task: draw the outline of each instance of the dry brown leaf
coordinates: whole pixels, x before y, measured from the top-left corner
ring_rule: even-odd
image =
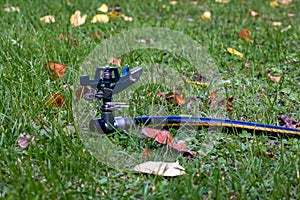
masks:
[[[185,169],[181,166],[180,166],[178,162],[169,163],[165,162],[158,162],[150,161],[138,165],[134,167],[134,169],[135,171],[149,174],[153,174],[170,177],[173,177],[185,174]]]
[[[267,72],[267,76],[271,79],[270,80],[276,83],[279,83],[281,79],[281,76],[272,76],[270,72]]]
[[[45,69],[50,72],[51,76],[56,79],[64,76],[64,72],[66,71],[67,66],[63,64],[59,64],[54,62],[49,62],[44,65]]]
[[[73,26],[76,26],[74,27],[80,26],[84,24],[87,17],[87,15],[85,15],[81,16],[81,12],[78,10],[76,10],[74,14],[70,17],[70,21]]]
[[[78,46],[78,43],[76,39],[74,38],[72,38],[72,34],[59,34],[58,38],[59,36],[59,40],[60,39],[66,40],[70,42],[71,43],[76,47]]]
[[[119,58],[112,57],[109,59],[109,63],[120,67],[121,65],[121,58],[117,59]]]
[[[245,41],[253,43],[253,41],[250,36],[250,33],[248,29],[242,29],[239,33],[239,37],[242,39],[247,40]]]
[[[55,94],[51,97],[46,102],[49,106],[56,107],[60,107],[64,108],[65,106],[65,97],[60,94],[57,93]]]

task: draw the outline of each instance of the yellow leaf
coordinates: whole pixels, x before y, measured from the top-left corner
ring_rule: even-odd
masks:
[[[102,4],[97,10],[101,12],[106,13],[108,12],[108,8],[107,4]]]
[[[40,18],[40,22],[41,21],[45,23],[54,23],[55,21],[55,20],[54,16],[50,15],[46,15],[46,16]]]
[[[91,23],[96,23],[97,22],[104,23],[108,23],[109,21],[109,16],[108,16],[105,14],[98,14],[96,15],[92,18]]]
[[[220,3],[228,3],[230,1],[228,0],[215,0],[215,2]]]
[[[268,4],[272,7],[276,7],[279,6],[278,2],[276,1],[278,0],[276,0],[271,2]]]
[[[201,16],[202,19],[205,20],[210,20],[211,19],[211,15],[210,11],[205,11]]]
[[[227,51],[231,54],[239,56],[242,58],[244,55],[240,52],[239,52],[236,50],[232,48],[227,48]]]
[[[113,11],[109,13],[109,16],[112,18],[118,18],[123,16],[123,15],[117,12]]]
[[[87,17],[87,15],[81,16],[81,12],[78,10],[76,11],[75,12],[72,16],[71,15],[70,21],[72,25],[78,27],[76,26],[80,26],[84,24]]]
[[[138,165],[134,167],[134,170],[140,172],[144,173],[153,174],[164,176],[172,177],[181,175],[185,174],[185,169],[181,166],[180,166],[178,162],[169,163],[165,162],[159,162],[149,161]]]
[[[177,1],[170,1],[169,4],[172,5],[176,5],[177,3]]]

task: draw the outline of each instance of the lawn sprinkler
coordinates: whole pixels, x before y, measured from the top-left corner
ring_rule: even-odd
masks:
[[[84,95],[84,98],[89,101],[96,99],[98,100],[97,109],[100,118],[95,118],[91,119],[89,126],[90,131],[106,134],[114,132],[118,129],[127,130],[132,126],[145,126],[150,125],[160,127],[167,129],[170,127],[179,127],[182,125],[186,125],[198,128],[205,127],[215,127],[232,128],[238,130],[245,130],[281,134],[289,134],[295,136],[300,136],[300,128],[292,128],[258,123],[227,119],[209,118],[190,116],[143,116],[131,118],[115,117],[114,112],[115,109],[123,107],[125,103],[117,102],[113,102],[113,95],[121,92],[138,81],[142,73],[142,68],[136,67],[130,70],[127,65],[122,71],[122,77],[119,73],[118,68],[109,66],[107,67],[98,67],[95,73],[94,80],[90,80],[89,76],[83,74],[80,78],[80,84],[83,86],[88,86],[97,91],[96,93],[88,93]]]

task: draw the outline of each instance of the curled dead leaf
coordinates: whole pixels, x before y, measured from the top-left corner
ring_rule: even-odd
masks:
[[[255,11],[251,9],[249,9],[249,15],[255,17],[259,16],[258,12]]]
[[[134,168],[135,171],[150,174],[154,174],[164,176],[173,177],[185,174],[185,169],[181,166],[180,166],[178,162],[173,163],[161,162],[157,162],[149,161],[144,163],[143,163],[136,166]]]
[[[268,4],[272,7],[276,7],[279,6],[278,1],[276,0],[271,2]]]
[[[41,21],[45,23],[54,23],[55,21],[55,19],[53,15],[47,15],[42,17],[41,16],[40,21]]]
[[[248,29],[242,29],[239,33],[239,37],[242,39],[247,40],[245,41],[253,43],[253,41],[250,36],[250,33]]]
[[[267,76],[271,79],[270,80],[276,83],[279,83],[281,79],[281,76],[272,76],[270,72],[267,72]]]
[[[48,62],[50,63],[46,63],[44,66],[47,71],[49,71],[51,76],[56,79],[64,76],[64,72],[66,71],[67,66],[63,64],[59,64],[54,62]]]
[[[79,26],[83,25],[84,24],[87,17],[87,15],[85,15],[81,16],[81,11],[77,10],[76,10],[74,14],[70,17],[70,21],[72,25],[76,27]]]
[[[47,105],[54,107],[60,107],[64,108],[65,106],[65,97],[60,94],[57,93],[52,96],[46,101]]]
[[[109,63],[113,65],[119,66],[120,68],[121,64],[121,58],[118,58],[112,57],[109,59]]]
[[[4,8],[4,11],[7,12],[20,12],[20,11],[19,7],[15,7],[11,6],[13,7],[8,7]]]

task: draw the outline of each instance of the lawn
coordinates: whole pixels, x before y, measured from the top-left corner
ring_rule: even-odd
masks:
[[[220,130],[169,130],[176,140],[183,139],[189,148],[198,154],[188,158],[177,152],[171,152],[163,145],[141,135],[141,130],[133,129],[125,133],[118,131],[102,138],[102,146],[89,147],[82,141],[82,133],[77,127],[76,118],[87,113],[75,111],[79,104],[72,102],[82,71],[92,74],[99,65],[108,65],[111,55],[122,60],[122,66],[142,66],[144,75],[139,83],[118,95],[116,100],[128,103],[129,107],[115,113],[127,117],[132,117],[144,115],[190,115],[213,117],[221,116],[232,119],[279,125],[278,115],[285,115],[299,122],[300,82],[300,2],[295,0],[287,3],[256,0],[231,0],[227,4],[208,0],[194,1],[147,1],[81,1],[77,0],[63,1],[2,1],[0,11],[1,42],[0,63],[0,121],[0,198],[9,199],[197,199],[300,199],[300,188],[299,155],[300,139],[288,136],[277,136],[244,131],[240,132]],[[150,149],[154,152],[147,158],[159,161],[178,161],[185,170],[185,174],[174,178],[138,173],[125,166],[125,154],[134,157],[133,165],[143,163],[142,154],[144,149]],[[212,104],[213,89],[186,82],[186,80],[205,82],[212,81],[218,88],[218,97],[222,100],[233,97],[233,102]],[[90,23],[93,16],[102,12],[96,10],[103,3],[109,4],[112,12],[107,23]],[[187,100],[179,106],[164,99],[164,94],[176,91]],[[79,26],[74,26],[69,22],[76,9],[87,15],[86,22]],[[66,69],[61,77],[45,68],[49,62],[64,64]],[[33,138],[24,147],[20,142],[21,133]],[[45,23],[39,19],[47,15],[54,15],[55,22]],[[55,105],[51,99],[56,94],[61,95],[63,104]],[[229,53],[227,48],[233,48],[244,56]],[[201,48],[200,52],[192,48],[195,43]],[[252,16],[249,10],[257,12],[258,16]],[[204,16],[204,11],[210,11],[211,16]],[[136,30],[138,37],[131,36]],[[207,140],[209,134],[216,135]],[[126,37],[134,38],[134,43]],[[123,40],[115,42],[118,37]],[[149,44],[151,48],[142,47]],[[85,68],[87,62],[91,67]]]

